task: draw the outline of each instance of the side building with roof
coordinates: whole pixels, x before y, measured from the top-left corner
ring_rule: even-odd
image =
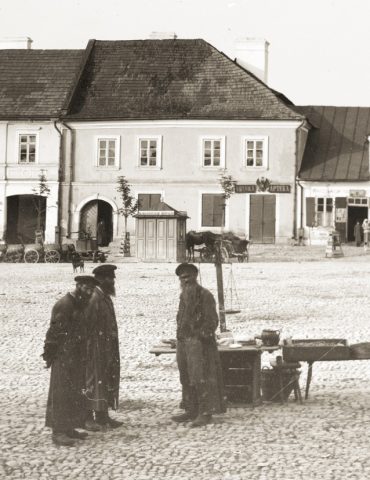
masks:
[[[369,218],[370,181],[369,164],[370,108],[362,107],[303,106],[295,109],[307,118],[311,126],[299,171],[298,192],[298,202],[300,215],[297,223],[303,230],[307,242],[313,244],[321,244],[326,242],[329,231],[334,228],[340,233],[342,242],[354,242],[354,226],[358,220],[361,225],[365,218]]]
[[[22,41],[18,38],[14,41],[0,42],[0,239],[12,244],[23,242],[28,243],[35,243],[35,230],[42,230],[46,242],[54,243],[59,223],[60,165],[62,146],[62,125],[60,119],[61,111],[72,87],[84,50],[30,50],[31,41],[27,38]],[[49,193],[40,191],[40,175],[44,176]]]

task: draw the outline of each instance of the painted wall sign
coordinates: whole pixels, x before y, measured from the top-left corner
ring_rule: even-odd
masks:
[[[349,196],[352,197],[366,197],[366,190],[349,190]]]
[[[175,212],[173,211],[158,211],[151,210],[147,211],[139,211],[137,214],[137,216],[174,216]]]
[[[257,188],[256,185],[251,184],[249,185],[235,185],[235,193],[255,193]]]
[[[271,193],[291,193],[291,186],[289,185],[281,185],[271,184],[269,187],[268,191]]]

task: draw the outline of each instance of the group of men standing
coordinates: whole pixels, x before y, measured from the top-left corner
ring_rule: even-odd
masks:
[[[93,275],[80,275],[75,277],[76,287],[73,292],[68,293],[55,304],[52,311],[50,326],[46,335],[43,357],[47,367],[51,367],[50,384],[46,415],[46,426],[51,427],[53,442],[59,445],[72,446],[77,440],[86,438],[88,434],[80,429],[96,432],[119,427],[123,423],[110,417],[108,409],[116,410],[119,402],[120,362],[118,331],[112,298],[115,294],[115,265],[104,264],[93,269]],[[177,360],[182,388],[181,406],[186,412],[172,417],[175,422],[191,422],[190,427],[199,427],[210,423],[213,414],[226,412],[221,369],[215,334],[218,324],[215,299],[212,294],[197,282],[198,269],[192,264],[182,263],[175,269],[181,285],[180,303],[177,318]]]
[[[46,426],[52,427],[52,439],[57,445],[73,446],[77,439],[85,439],[89,435],[76,429],[96,431],[119,427],[122,423],[108,416],[108,408],[117,409],[119,397],[120,363],[118,331],[114,308],[111,297],[115,295],[115,274],[116,266],[103,264],[93,270],[94,276],[82,275],[75,277],[76,286],[73,292],[68,293],[55,304],[52,310],[51,321],[46,336],[43,356],[47,367],[51,367],[50,384],[46,415]]]

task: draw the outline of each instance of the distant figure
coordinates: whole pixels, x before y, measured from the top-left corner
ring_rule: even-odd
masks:
[[[100,220],[97,226],[97,242],[98,246],[106,246],[106,229],[104,220]]]
[[[172,417],[172,421],[179,422],[192,421],[190,427],[201,427],[211,422],[213,413],[224,413],[226,409],[224,398],[221,365],[215,336],[215,332],[218,325],[218,318],[215,299],[210,292],[197,283],[198,268],[192,264],[182,263],[176,269],[176,273],[179,278],[181,286],[180,302],[177,317],[177,361],[182,389],[182,406],[186,412]]]
[[[368,243],[370,228],[369,222],[367,218],[363,221],[362,225],[364,238],[364,247],[365,251],[366,251],[368,247]]]
[[[358,220],[354,228],[354,235],[357,248],[358,247],[361,245],[361,226]]]

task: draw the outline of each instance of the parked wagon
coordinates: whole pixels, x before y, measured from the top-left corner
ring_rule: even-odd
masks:
[[[222,234],[216,234],[210,231],[200,232],[189,231],[186,236],[188,255],[189,260],[194,260],[194,252],[198,252],[201,260],[207,262],[215,260],[215,248],[216,242],[220,243],[220,250],[222,262],[227,262],[232,258],[236,258],[241,263],[249,260],[249,255],[248,248],[250,242],[233,234],[232,232],[227,232]]]
[[[25,245],[24,252],[24,259],[25,263],[36,263],[40,262],[53,263],[58,263],[61,258],[60,247],[55,244],[42,244],[37,243],[33,244],[29,244]]]

